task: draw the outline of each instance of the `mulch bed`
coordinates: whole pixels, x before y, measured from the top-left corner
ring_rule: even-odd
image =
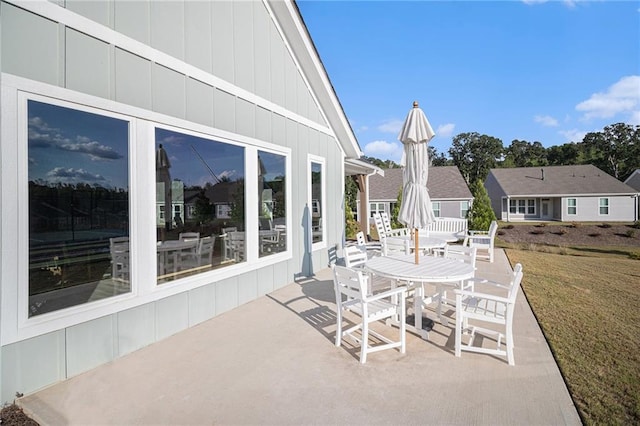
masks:
[[[0,410],[0,424],[4,426],[39,426],[39,424],[35,421],[30,418],[24,413],[22,409],[15,404],[11,404],[4,407]]]
[[[560,246],[627,246],[640,248],[640,230],[630,225],[616,224],[580,224],[576,226],[569,224],[550,224],[545,226],[522,224],[515,224],[511,227],[503,224],[498,231],[497,239],[506,243],[519,243],[546,244]]]

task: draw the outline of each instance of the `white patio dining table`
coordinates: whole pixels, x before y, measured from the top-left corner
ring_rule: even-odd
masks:
[[[392,279],[394,281],[405,281],[415,283],[456,283],[473,277],[476,269],[471,265],[458,260],[427,255],[420,257],[420,262],[416,265],[414,254],[404,255],[382,256],[374,257],[366,262],[365,268],[374,274]],[[414,331],[423,338],[428,338],[427,332],[422,327],[422,299],[424,295],[424,289],[422,285],[416,285],[414,297],[414,312],[415,318]]]
[[[442,248],[446,246],[447,240],[438,238],[419,235],[418,240],[418,249],[423,252],[428,252],[435,248]],[[406,235],[400,236],[387,237],[387,240],[402,242],[410,241],[409,248],[412,250],[414,250],[415,245],[413,241],[413,237],[410,235]]]

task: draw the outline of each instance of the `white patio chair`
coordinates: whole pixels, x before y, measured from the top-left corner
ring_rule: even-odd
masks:
[[[367,241],[365,235],[363,231],[358,231],[356,235],[356,239],[357,245],[361,246],[365,246],[368,254],[373,256],[382,254],[382,245],[378,242],[371,242]]]
[[[394,348],[398,348],[403,355],[406,351],[405,320],[399,321],[399,341],[394,341],[371,329],[370,324],[387,319],[405,319],[405,309],[406,289],[401,287],[373,295],[367,294],[367,283],[362,271],[333,264],[332,266],[336,299],[337,321],[337,327],[335,345],[340,348],[343,336],[348,335],[361,345],[360,360],[362,364],[366,363],[367,354],[373,352]],[[344,311],[349,311],[359,316],[359,320],[354,326],[344,330],[342,325]],[[373,345],[369,342],[370,335],[385,343]],[[360,337],[353,334],[358,330],[362,331]]]
[[[110,239],[110,250],[112,270],[112,279],[120,281],[129,281],[130,268],[129,243],[129,237],[114,237]]]
[[[182,270],[187,269],[191,269],[203,267],[210,267],[213,263],[213,252],[215,241],[215,236],[209,236],[200,238],[194,254],[183,255],[180,266]]]
[[[367,294],[371,294],[379,292],[379,291],[389,289],[392,283],[390,279],[375,275],[367,272],[364,268],[368,258],[366,247],[359,245],[346,246],[343,251],[344,255],[344,260],[345,266],[354,269],[362,270],[364,277],[367,282],[367,287],[368,289]]]
[[[410,239],[403,239],[392,237],[387,236],[384,240],[382,244],[382,255],[387,256],[398,254],[411,254],[411,243]]]
[[[513,350],[514,346],[513,339],[513,320],[516,298],[523,275],[522,265],[518,263],[514,268],[508,285],[485,280],[486,284],[498,289],[506,290],[506,296],[502,296],[474,291],[464,290],[455,290],[456,300],[455,356],[460,357],[462,350],[495,355],[506,356],[509,365],[515,365]],[[480,334],[494,336],[496,343],[496,349],[473,345],[476,334]],[[490,329],[477,326],[470,326],[469,322],[477,321],[497,325],[501,330]],[[468,344],[462,344],[462,333],[470,330],[470,337]]]
[[[487,254],[477,255],[483,258],[487,258],[492,263],[494,259],[494,240],[498,229],[498,225],[496,221],[492,221],[488,231],[482,231],[470,230],[464,240],[463,244],[464,246],[475,247],[479,250],[487,251]]]
[[[384,230],[387,237],[394,236],[404,236],[411,235],[411,230],[407,228],[400,228],[392,229],[390,219],[386,212],[379,212],[380,216],[382,220]]]

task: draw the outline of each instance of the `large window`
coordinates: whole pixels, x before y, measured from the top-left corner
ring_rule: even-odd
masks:
[[[568,198],[567,201],[567,214],[570,215],[576,215],[577,213],[577,199],[575,198]]]
[[[102,299],[130,291],[129,220],[129,121],[108,116],[52,104],[29,100],[27,104],[28,114],[29,276],[29,317]]]
[[[311,199],[309,204],[309,208],[311,217],[311,228],[312,242],[317,243],[323,241],[324,230],[324,223],[325,219],[324,214],[324,163],[320,160],[312,159],[310,162],[310,191]]]
[[[285,194],[286,186],[286,156],[258,150],[258,173],[259,217],[259,253],[260,257],[280,252],[286,251],[287,230],[286,225],[286,198]]]
[[[535,199],[509,199],[510,207],[510,214],[534,215],[536,214]]]
[[[370,217],[372,217],[377,213],[381,213],[385,212],[385,204],[383,203],[370,203]]]
[[[602,215],[609,215],[609,199],[607,198],[600,198],[599,201],[599,214]]]
[[[214,269],[224,265],[246,261],[245,214],[245,151],[243,147],[156,127],[156,188],[157,268],[158,284]],[[165,212],[173,213],[170,218]]]

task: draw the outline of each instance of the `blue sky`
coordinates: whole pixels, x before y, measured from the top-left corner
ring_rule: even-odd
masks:
[[[326,1],[298,0],[297,4],[342,105],[365,155],[400,162],[401,146],[396,136],[414,100],[418,100],[436,133],[431,145],[446,156],[454,136],[466,132],[476,132],[499,138],[507,148],[514,139],[540,142],[546,147],[581,141],[586,132],[601,131],[606,125],[617,123],[640,124],[640,2],[636,1],[396,1]]]

